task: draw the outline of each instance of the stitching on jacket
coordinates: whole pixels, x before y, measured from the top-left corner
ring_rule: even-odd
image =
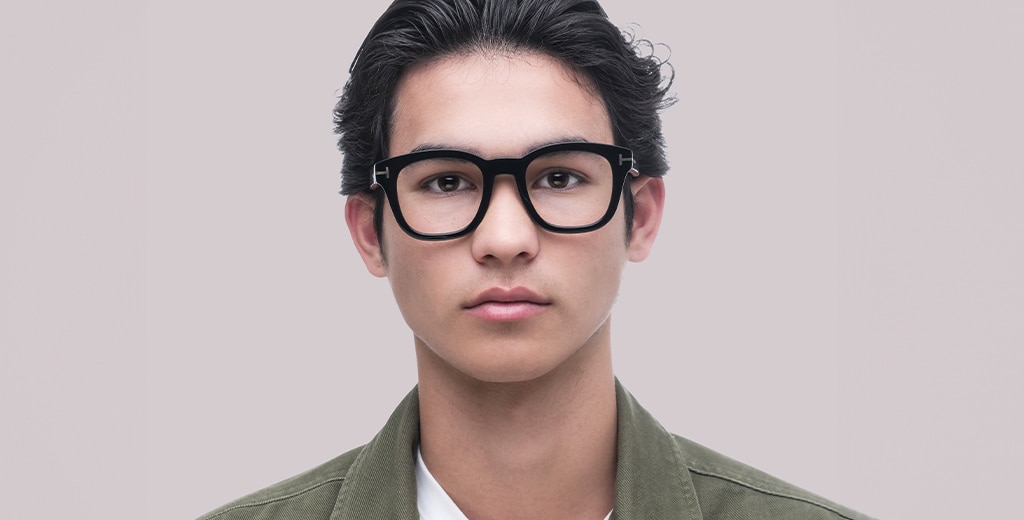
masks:
[[[367,454],[375,444],[380,433],[378,433],[370,442],[358,448],[358,452],[353,460],[345,470],[345,475],[339,479],[344,481],[354,470],[362,465],[362,461],[368,456]],[[351,488],[351,486],[343,486],[339,492],[338,498],[332,511],[332,518],[334,515],[334,511],[342,507],[343,504],[347,503]]]
[[[682,448],[671,433],[666,430],[660,423],[655,420],[655,424],[668,439],[678,462],[685,468],[687,467],[686,462],[688,459],[684,457]],[[698,518],[704,517],[700,504],[699,499],[696,495],[691,478],[690,489],[690,493],[685,494],[686,502],[691,505],[692,511],[697,514]],[[685,482],[679,482],[680,490],[685,488]],[[681,470],[680,474],[684,473]]]
[[[345,477],[336,477],[318,483],[286,495],[270,498],[263,500],[254,502],[239,504],[230,507],[216,513],[211,516],[203,517],[203,520],[212,519],[232,511],[243,508],[250,507],[259,506],[293,498],[333,482],[343,482]]]
[[[709,471],[702,471],[691,466],[689,471],[709,477],[727,481],[747,488],[765,494],[798,501],[822,508],[833,513],[842,518],[849,520],[854,520],[853,518],[845,515],[829,505],[801,496],[785,493],[759,487],[736,478],[723,475]]]

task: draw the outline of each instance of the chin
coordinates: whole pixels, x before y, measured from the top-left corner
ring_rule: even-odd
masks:
[[[443,360],[443,356],[437,356],[453,371],[468,379],[479,383],[490,384],[511,384],[526,383],[542,379],[556,371],[565,364],[571,355],[557,357],[551,356],[551,352],[539,352],[533,349],[514,353],[507,348],[497,352],[492,351],[490,355],[480,352],[485,356],[472,359],[463,358],[457,359]]]
[[[485,337],[462,338],[457,343],[442,345],[431,344],[418,337],[417,355],[422,369],[438,374],[448,373],[446,377],[462,378],[466,383],[499,384],[514,384],[534,382],[564,371],[578,369],[580,363],[584,363],[587,342],[575,337],[561,337],[554,340],[534,337],[505,338]],[[580,345],[575,348],[568,345]]]

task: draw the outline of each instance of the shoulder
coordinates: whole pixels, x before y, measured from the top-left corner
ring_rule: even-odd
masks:
[[[349,469],[364,447],[360,447],[345,453],[317,467],[222,506],[200,517],[199,520],[251,520],[275,518],[305,518],[313,520],[321,518],[325,520],[329,518]]]
[[[765,518],[852,520],[868,520],[868,517],[804,490],[677,435],[672,435],[685,460],[705,519],[746,517],[743,512],[758,513],[752,517]]]

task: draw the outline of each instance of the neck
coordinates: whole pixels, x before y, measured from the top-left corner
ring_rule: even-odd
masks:
[[[429,470],[470,520],[498,518],[563,519],[602,519],[613,506],[616,456],[616,403],[610,356],[610,336],[607,322],[592,340],[554,370],[532,380],[509,383],[491,383],[472,378],[444,363],[425,345],[417,340],[422,453]]]

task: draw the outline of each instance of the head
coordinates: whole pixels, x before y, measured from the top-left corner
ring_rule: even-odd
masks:
[[[665,164],[658,111],[666,103],[660,61],[638,55],[638,44],[629,41],[609,22],[596,2],[579,0],[397,0],[379,20],[359,52],[336,113],[344,158],[343,192],[349,195],[345,216],[357,248],[371,274],[388,278],[400,310],[415,335],[421,382],[434,375],[449,380],[465,376],[477,381],[507,382],[532,380],[562,369],[578,372],[588,360],[610,359],[610,313],[626,262],[642,260],[650,250],[661,218]],[[537,221],[544,201],[575,201],[604,178],[592,166],[567,167],[563,154],[554,159],[546,153],[568,142],[585,142],[601,149],[606,165],[623,162],[620,148],[630,148],[638,176],[622,190],[623,204],[609,191],[609,219],[584,232],[568,233],[558,226],[575,225],[540,217],[552,230]],[[396,211],[383,201],[383,189],[371,189],[370,177],[376,163],[385,159],[397,169],[390,190],[433,204],[466,194],[441,188],[441,184],[469,179],[467,193],[489,202],[474,231],[455,236],[456,227],[436,231],[451,234],[443,240],[424,240],[403,228]],[[400,166],[413,154],[439,149],[459,155],[458,166],[430,167],[422,178]],[[563,173],[584,187],[579,192],[555,188]],[[466,164],[475,164],[493,176],[479,184]],[[405,191],[394,191],[409,175]]]
[[[602,101],[610,117],[615,144],[633,150],[635,169],[649,177],[661,177],[667,170],[659,111],[673,102],[666,94],[672,78],[670,65],[654,56],[651,42],[631,38],[610,22],[597,0],[396,0],[370,30],[350,68],[350,77],[334,113],[339,146],[344,156],[341,194],[371,193],[376,201],[375,225],[379,235],[384,207],[382,190],[370,190],[369,173],[374,163],[389,157],[395,96],[400,81],[411,67],[445,57],[477,53],[506,53],[529,52],[547,55],[564,64]],[[632,219],[632,199],[627,188],[623,202],[628,242]],[[667,78],[662,75],[663,70],[670,72]]]

